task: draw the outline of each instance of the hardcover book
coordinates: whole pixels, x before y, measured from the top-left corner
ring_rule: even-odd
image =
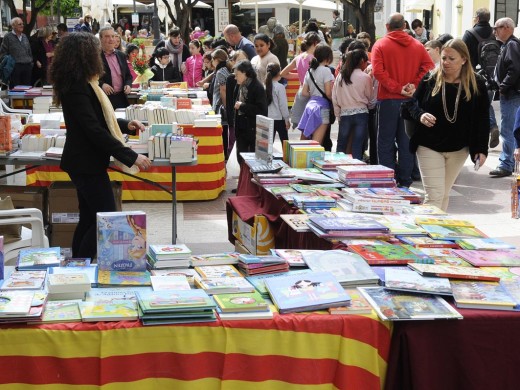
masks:
[[[8,316],[21,315],[25,315],[29,313],[33,299],[34,295],[34,291],[0,291],[0,317]]]
[[[453,250],[453,253],[460,257],[474,266],[478,267],[487,266],[517,267],[520,266],[520,253],[506,250],[497,250],[493,251],[487,250]]]
[[[46,275],[46,271],[40,271],[36,270],[32,271],[27,270],[23,271],[13,271],[9,276],[4,282],[2,286],[2,290],[35,290],[42,289],[45,279]]]
[[[464,279],[488,281],[499,281],[501,278],[492,273],[478,268],[447,265],[429,264],[423,264],[411,263],[407,266],[424,276],[446,277],[452,279]]]
[[[346,288],[345,290],[351,299],[350,304],[346,306],[340,307],[329,308],[329,313],[332,315],[359,314],[372,314],[372,307],[364,297],[360,293],[356,288]]]
[[[238,277],[218,277],[202,278],[196,281],[197,286],[202,289],[206,291],[209,295],[216,294],[232,293],[245,292],[254,292],[254,287],[243,277]]]
[[[474,227],[474,225],[471,221],[455,219],[448,215],[446,216],[418,216],[415,218],[415,222],[420,225],[426,224],[431,225],[449,226],[466,227]]]
[[[195,269],[199,275],[203,278],[212,278],[235,277],[244,277],[233,265],[220,265],[218,266],[203,266],[195,267]]]
[[[458,312],[442,298],[438,296],[426,294],[414,294],[403,292],[387,290],[383,287],[360,287],[360,291],[372,306],[380,318],[384,321],[417,320],[456,319],[463,319],[462,315]]]
[[[307,268],[304,269],[294,270],[288,272],[254,275],[252,276],[246,276],[246,280],[253,285],[256,290],[265,298],[269,298],[269,293],[265,284],[265,280],[272,278],[283,277],[293,275],[303,274],[313,272]]]
[[[337,217],[333,218],[317,216],[311,216],[308,220],[320,229],[329,232],[337,231],[341,232],[355,230],[365,230],[388,232],[388,228],[380,223],[369,217],[363,216],[354,216],[350,217]]]
[[[403,245],[381,244],[383,245],[350,245],[348,249],[362,256],[370,265],[393,264],[421,263],[432,264],[434,260],[426,256],[421,256],[415,253]]]
[[[49,267],[59,266],[61,261],[60,248],[58,247],[53,247],[49,248],[26,248],[20,249],[16,269],[21,270],[41,269],[45,270]]]
[[[47,286],[49,293],[83,292],[88,292],[91,288],[91,283],[87,274],[79,272],[80,273],[74,273],[58,274],[52,273],[47,276]]]
[[[149,271],[138,272],[122,271],[118,271],[98,270],[98,285],[103,286],[147,286],[151,285],[150,276]]]
[[[175,290],[187,290],[191,289],[190,285],[187,280],[186,276],[181,275],[163,276],[155,276],[150,276],[152,286],[154,291]]]
[[[322,271],[329,272],[334,275],[339,283],[344,287],[348,286],[378,284],[379,278],[363,258],[357,254],[341,250],[328,250],[330,251],[316,252],[304,255],[305,261],[311,270],[317,272]]]
[[[446,240],[434,239],[430,237],[425,235],[417,236],[408,236],[399,235],[395,236],[402,242],[409,245],[419,248],[449,248],[458,249],[459,245],[452,241]]]
[[[437,277],[425,277],[410,269],[404,270],[395,269],[391,267],[387,267],[385,271],[385,288],[392,290],[425,293],[444,295],[451,295],[452,293],[449,279]]]
[[[135,302],[131,301],[119,301],[115,300],[109,303],[95,302],[97,301],[80,302],[79,304],[81,316],[83,322],[112,321],[132,321],[138,319],[138,314]]]
[[[297,232],[305,232],[310,231],[307,222],[311,216],[308,214],[283,214],[279,216],[287,223],[290,228]]]
[[[456,240],[457,244],[463,249],[472,250],[512,250],[517,248],[515,246],[505,242],[496,238],[465,238],[467,239]]]
[[[78,303],[77,301],[67,300],[62,301],[50,301],[45,304],[44,310],[42,316],[41,323],[54,323],[77,322],[81,322],[81,315]]]
[[[46,270],[48,274],[68,274],[85,273],[90,281],[91,287],[97,287],[97,264],[93,264],[88,266],[72,266],[50,267]]]
[[[187,280],[190,286],[193,287],[195,284],[195,279],[200,279],[200,275],[193,269],[189,268],[172,268],[168,269],[154,269],[150,271],[152,276],[184,276]]]
[[[238,260],[238,252],[223,252],[225,253],[206,254],[191,256],[190,262],[193,267],[201,266],[224,265],[237,264]]]
[[[269,305],[262,297],[258,291],[250,293],[222,294],[215,294],[213,298],[217,304],[221,312],[225,313],[228,312],[260,311],[265,311],[269,310]]]
[[[274,251],[276,255],[286,260],[291,267],[305,267],[306,265],[303,255],[321,251],[317,250],[287,249],[275,249]]]
[[[275,304],[281,313],[286,313],[304,311],[310,311],[326,309],[332,307],[345,306],[350,302],[350,298],[343,288],[332,274],[328,272],[312,272],[302,275],[293,275],[268,279],[264,282]]]
[[[153,313],[159,313],[181,311],[185,311],[191,309],[203,310],[216,308],[216,306],[213,300],[202,290],[179,290],[177,291],[161,291],[145,292],[139,291],[136,293],[140,308],[144,314]]]
[[[473,281],[459,281],[451,281],[454,299],[457,307],[464,308],[486,309],[497,310],[513,310],[518,309],[518,303],[508,293],[502,284],[497,282]]]
[[[476,228],[468,227],[450,226],[432,225],[424,224],[420,226],[422,226],[430,237],[434,239],[457,240],[465,238],[483,238],[487,236]]]
[[[174,245],[149,245],[149,250],[153,257],[157,260],[169,260],[179,258],[185,258],[191,256],[191,251],[186,245],[182,244],[178,244]]]
[[[134,211],[130,212],[119,212],[97,213],[97,251],[99,271],[126,271],[137,272],[146,270],[146,214],[141,211]]]

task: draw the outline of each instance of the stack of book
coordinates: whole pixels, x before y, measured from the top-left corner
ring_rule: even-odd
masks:
[[[54,273],[47,275],[47,280],[48,300],[85,299],[87,293],[91,288],[91,282],[87,274],[83,272],[79,272],[75,273],[58,274]]]
[[[312,167],[313,165],[312,161],[316,159],[320,160],[324,158],[325,154],[325,150],[317,141],[311,140],[287,140],[283,142],[283,160],[293,168],[303,168]]]
[[[195,267],[195,269],[201,278],[195,280],[196,286],[204,290],[210,295],[215,294],[235,293],[244,292],[253,292],[254,288],[233,265],[223,265],[219,266],[205,266]]]
[[[294,205],[300,209],[305,211],[309,210],[324,209],[328,209],[336,207],[336,199],[328,196],[301,194],[302,195],[295,195],[291,198],[293,198]]]
[[[165,245],[150,244],[148,250],[148,259],[149,263],[153,269],[172,268],[185,268],[190,266],[191,251],[185,244]]]
[[[202,290],[170,290],[166,291],[137,291],[138,308],[141,320],[144,325],[153,325],[183,323],[200,322],[211,322],[216,320],[215,311],[216,306],[213,300]]]
[[[45,270],[49,267],[54,267],[59,266],[62,258],[61,256],[59,247],[53,247],[49,248],[28,248],[20,249],[18,256],[16,270]]]
[[[311,216],[307,222],[311,230],[320,237],[334,239],[341,239],[354,237],[359,238],[376,238],[387,237],[389,229],[385,226],[371,218],[366,216],[357,215],[353,215],[348,217],[333,217]]]
[[[260,256],[241,254],[239,256],[238,268],[247,276],[262,274],[286,272],[289,270],[289,266],[288,262],[284,259],[280,257],[276,256]]]
[[[225,252],[223,253],[208,254],[204,254],[193,256],[191,256],[190,263],[192,267],[214,265],[225,265],[238,264],[238,259],[239,253],[235,252]]]
[[[50,112],[50,108],[52,104],[52,100],[53,100],[52,96],[38,96],[33,98],[33,107],[32,105],[33,114],[41,114],[48,113]]]
[[[346,165],[346,166],[337,166],[338,177],[340,181],[344,183],[349,187],[395,187],[394,170],[381,165]]]
[[[41,270],[23,270],[19,271],[13,271],[6,279],[1,286],[1,290],[40,290],[43,288],[46,276],[47,271]]]
[[[221,320],[235,320],[258,319],[269,319],[273,317],[273,314],[269,307],[268,302],[262,297],[258,291],[251,293],[227,294],[216,294],[213,297],[217,305],[217,311],[218,315]]]
[[[411,263],[433,264],[434,260],[428,256],[414,251],[411,247],[401,244],[356,244],[354,245],[349,245],[348,250],[356,253],[365,259],[368,264],[373,265],[404,265]]]
[[[283,170],[277,173],[253,173],[253,180],[257,183],[263,186],[279,186],[287,184],[296,183],[300,180],[296,178],[294,174],[285,172]]]
[[[343,153],[339,153],[325,152],[324,159],[315,159],[311,162],[313,162],[314,166],[322,170],[331,170],[335,171],[338,166],[347,165],[366,165],[366,163],[360,160],[352,158],[352,156]]]
[[[34,291],[22,290],[18,291],[12,290],[10,291],[0,291],[0,323],[31,323],[40,321],[42,316],[44,305],[46,301],[47,294],[42,291]]]
[[[290,276],[293,275],[299,275],[307,273],[312,272],[310,269],[306,268],[295,270],[291,270],[287,272],[281,273],[267,274],[263,274],[251,276],[246,277],[247,281],[253,285],[256,291],[260,293],[263,298],[268,299],[270,298],[270,296],[265,283],[267,279]]]
[[[403,213],[405,207],[410,205],[410,201],[406,199],[400,198],[383,197],[361,191],[361,189],[345,188],[342,191],[343,199],[338,203],[348,211],[377,213]]]

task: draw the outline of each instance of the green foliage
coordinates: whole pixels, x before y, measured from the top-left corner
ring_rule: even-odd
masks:
[[[73,16],[76,9],[80,9],[79,0],[59,0],[60,10],[60,14],[65,18]],[[51,15],[51,3],[53,7],[53,15],[57,15],[58,0],[54,0],[48,3],[42,10],[40,13],[44,15]],[[40,5],[46,1],[43,0],[37,0],[35,4]]]

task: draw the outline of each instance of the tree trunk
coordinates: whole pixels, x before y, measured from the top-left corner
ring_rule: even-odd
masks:
[[[36,24],[37,16],[39,12],[49,4],[53,0],[44,0],[40,1],[40,5],[36,7],[36,0],[31,0],[31,17],[28,21],[27,8],[23,5],[21,18],[24,23],[24,33],[29,37]],[[5,0],[11,12],[12,19],[13,18],[19,15],[15,5],[14,0]],[[25,2],[22,3],[25,4]]]
[[[343,0],[342,3],[349,5],[353,8],[355,14],[361,25],[361,30],[366,32],[371,35],[372,40],[372,44],[375,40],[375,30],[374,15],[375,5],[377,0],[365,0],[362,6],[359,0]]]
[[[171,5],[170,4],[170,0],[162,0],[166,7],[168,12],[169,17],[175,25],[180,29],[180,33],[182,38],[187,45],[190,41],[190,23],[193,6],[199,1],[197,0],[188,0],[188,4],[183,0],[173,0],[173,5],[176,11],[177,17],[174,17]]]

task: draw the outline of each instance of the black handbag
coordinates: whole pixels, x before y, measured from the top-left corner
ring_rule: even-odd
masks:
[[[400,115],[404,122],[405,132],[410,139],[412,138],[415,133],[416,127],[417,122],[411,117],[409,110],[409,105],[414,103],[412,102],[414,101],[406,101],[401,103],[400,110]]]
[[[322,95],[329,103],[330,107],[329,112],[329,124],[334,124],[336,119],[333,108],[333,104],[332,102],[317,84],[309,68],[308,72],[311,79],[315,86]]]

